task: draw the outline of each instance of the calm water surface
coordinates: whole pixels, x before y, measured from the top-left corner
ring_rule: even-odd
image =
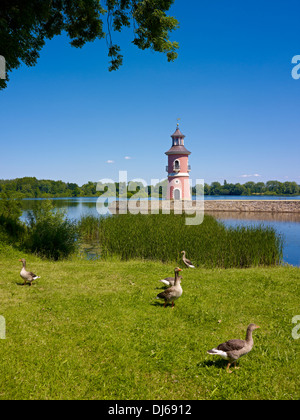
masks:
[[[221,221],[227,226],[252,226],[261,225],[273,227],[284,239],[284,262],[296,266],[300,266],[300,214],[245,213],[211,212],[211,214]],[[78,220],[83,216],[88,215],[92,215],[96,216],[99,214],[96,207],[97,197],[86,198],[84,197],[78,197],[74,198],[59,198],[53,199],[57,208],[64,209],[68,218]],[[284,200],[291,199],[300,199],[300,196],[294,197],[250,196],[252,197],[240,196],[206,196],[204,200],[237,199],[241,200],[249,199],[253,200],[260,199],[276,200],[280,199]],[[23,205],[23,212],[22,219],[25,220],[29,210],[33,209],[41,199],[26,199],[22,201]],[[98,207],[100,214],[108,214],[107,204],[104,203],[104,198]],[[115,201],[115,198],[109,198],[108,202]]]

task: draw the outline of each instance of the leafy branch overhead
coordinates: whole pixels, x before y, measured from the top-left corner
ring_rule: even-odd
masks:
[[[170,40],[170,33],[179,27],[178,20],[166,14],[175,0],[37,0],[1,0],[0,19],[0,55],[5,56],[7,73],[19,67],[22,62],[29,66],[35,66],[39,57],[39,53],[45,44],[46,40],[66,32],[70,39],[70,43],[73,47],[82,48],[86,43],[101,39],[106,39],[110,63],[109,70],[116,70],[122,65],[123,59],[120,46],[113,43],[113,31],[121,32],[125,28],[133,27],[133,44],[142,50],[149,49],[166,54],[168,61],[174,61],[177,57],[178,43]],[[6,87],[7,80],[0,80],[0,89]]]

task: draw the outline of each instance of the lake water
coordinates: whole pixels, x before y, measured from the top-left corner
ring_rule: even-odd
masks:
[[[245,226],[261,225],[273,227],[284,239],[284,253],[283,258],[286,263],[300,267],[300,214],[293,213],[289,214],[280,213],[276,214],[266,213],[239,213],[217,212],[210,213],[227,226],[236,226],[240,225]],[[77,197],[75,198],[59,198],[53,199],[57,208],[65,209],[68,218],[77,220],[86,215],[93,215],[97,216],[99,214],[96,207],[97,197],[85,198],[87,197]],[[300,199],[300,196],[294,197],[250,196],[252,197],[242,196],[205,196],[205,200],[235,199],[239,199],[245,200],[249,199],[254,200],[258,199],[265,200],[279,199],[283,200],[292,199]],[[26,220],[26,216],[29,210],[33,209],[41,199],[27,199],[22,200],[23,208],[22,220]],[[102,199],[102,204],[98,205],[98,209],[103,215],[108,213],[107,204],[103,203],[108,199]],[[109,198],[108,202],[115,201],[115,198]]]

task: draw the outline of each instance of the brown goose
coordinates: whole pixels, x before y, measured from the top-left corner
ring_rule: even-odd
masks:
[[[167,277],[167,278],[160,280],[159,281],[163,283],[167,286],[174,286],[175,284],[175,277]],[[179,280],[182,280],[182,276],[178,276]]]
[[[174,306],[174,301],[178,299],[182,294],[181,281],[180,277],[178,274],[181,270],[179,267],[175,268],[175,285],[168,288],[163,292],[159,293],[156,298],[157,299],[164,299],[165,303],[164,302],[164,307],[166,307],[167,303],[173,302],[172,303],[172,309]]]
[[[212,349],[207,352],[208,354],[221,356],[224,359],[229,361],[226,370],[229,374],[233,372],[229,369],[231,364],[234,363],[235,368],[237,369],[236,364],[237,360],[242,356],[245,355],[251,351],[253,347],[252,331],[260,327],[255,324],[250,324],[247,329],[246,338],[245,340],[233,339],[223,343]]]
[[[195,267],[192,263],[191,261],[186,258],[186,251],[183,251],[181,252],[183,255],[182,259],[185,265],[189,268],[195,268]]]
[[[21,269],[20,275],[24,280],[24,284],[25,286],[27,282],[29,282],[31,287],[33,281],[40,278],[40,277],[36,275],[32,272],[28,272],[26,269],[26,261],[27,260],[23,259],[18,260],[23,263],[22,271]]]

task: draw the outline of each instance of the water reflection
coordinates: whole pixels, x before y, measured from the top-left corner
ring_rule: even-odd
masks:
[[[91,215],[97,216],[100,214],[104,215],[108,213],[108,206],[109,202],[115,200],[111,198],[103,199],[96,197],[87,198],[83,197],[75,198],[62,198],[50,199],[54,204],[57,209],[65,210],[68,218],[76,220],[80,220],[82,216]],[[22,201],[22,207],[23,213],[21,218],[24,222],[26,220],[29,211],[37,209],[40,205],[41,201],[46,199],[26,199]]]
[[[287,222],[300,222],[300,213],[281,213],[259,212],[239,212],[209,211],[204,212],[213,216],[219,219],[225,220],[229,219],[242,220],[270,221]]]

